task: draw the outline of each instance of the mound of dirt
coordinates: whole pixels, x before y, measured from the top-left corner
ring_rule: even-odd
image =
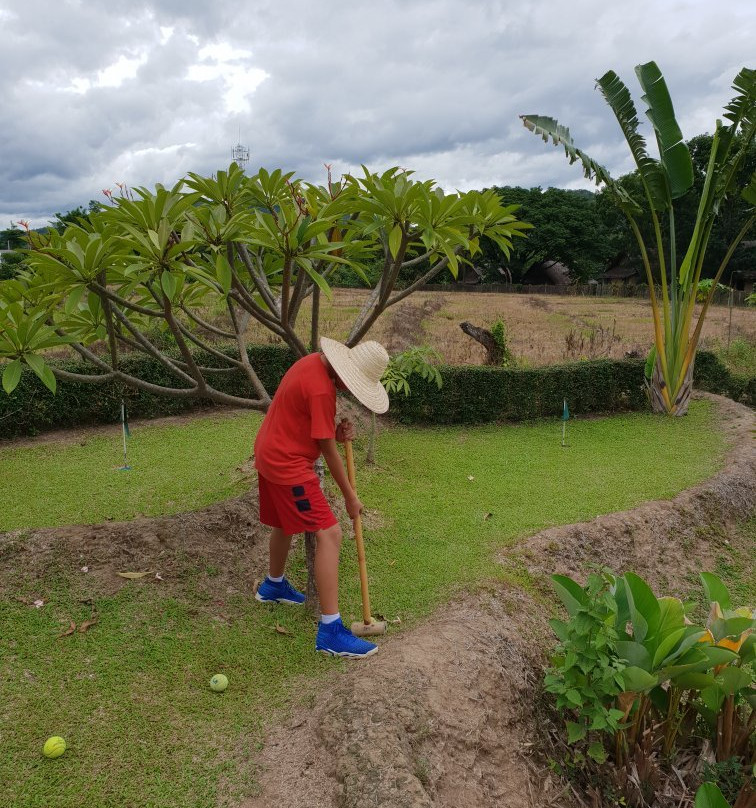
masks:
[[[378,657],[355,663],[344,676],[334,677],[313,696],[314,706],[301,709],[286,724],[270,729],[260,760],[262,795],[242,803],[242,808],[260,808],[274,803],[284,808],[379,808],[430,808],[434,806],[520,808],[531,798],[540,806],[557,795],[558,782],[533,760],[534,714],[539,692],[537,647],[531,629],[537,610],[531,599],[512,589],[498,588],[463,598],[427,624],[383,643]]]
[[[128,582],[117,572],[149,572],[152,577],[159,574],[161,587],[181,589],[186,575],[197,569],[213,568],[213,577],[199,576],[198,585],[212,586],[214,595],[253,591],[256,577],[260,579],[267,564],[267,530],[261,529],[258,518],[259,511],[256,492],[211,506],[200,511],[159,518],[140,518],[127,522],[111,522],[95,525],[79,525],[0,534],[0,594],[6,593],[30,602],[38,595],[38,586],[54,572],[64,572],[68,578],[78,583],[79,595],[88,598],[112,594]],[[74,575],[85,567],[86,574]]]

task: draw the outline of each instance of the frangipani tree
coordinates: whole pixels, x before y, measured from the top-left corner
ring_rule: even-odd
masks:
[[[635,161],[653,226],[653,245],[646,244],[637,223],[644,210],[603,167],[574,145],[568,129],[552,118],[536,115],[521,115],[525,127],[562,147],[571,163],[580,161],[586,177],[604,185],[627,218],[638,242],[650,290],[654,327],[654,348],[649,359],[649,389],[653,410],[676,415],[686,414],[692,387],[694,358],[704,320],[718,283],[733,253],[755,220],[753,209],[724,256],[694,327],[694,311],[709,238],[722,201],[728,194],[741,193],[749,204],[756,207],[756,172],[745,187],[736,187],[737,171],[756,132],[756,70],[744,67],[732,83],[736,94],[723,113],[727,122],[717,121],[701,199],[693,232],[687,245],[675,244],[675,203],[693,184],[693,166],[689,150],[683,139],[664,78],[654,61],[636,67],[636,74],[644,94],[642,98],[657,142],[659,158],[649,156],[629,90],[612,70],[597,80],[597,85],[615,115]],[[659,282],[655,282],[650,257],[652,247],[658,259]],[[663,236],[663,217],[667,220],[668,239]]]
[[[254,319],[301,355],[318,346],[320,294],[330,295],[329,278],[338,265],[345,265],[365,279],[364,267],[378,256],[383,260],[379,278],[353,324],[347,342],[352,346],[364,337],[380,314],[447,268],[456,275],[459,264],[477,253],[482,235],[494,240],[507,255],[514,239],[531,226],[516,219],[516,206],[503,206],[495,191],[445,194],[433,181],[415,181],[409,172],[394,168],[379,175],[346,176],[318,187],[278,170],[247,176],[234,164],[210,178],[191,173],[172,188],[122,190],[121,196],[110,195],[112,204],[60,232],[28,233],[27,269],[14,279],[0,282],[0,359],[10,360],[2,373],[3,388],[10,394],[20,379],[22,363],[27,364],[54,393],[58,379],[100,383],[110,381],[156,393],[266,410],[271,398],[247,356],[247,326]],[[123,354],[143,353],[160,362],[173,378],[173,385],[158,385],[132,375],[122,365]],[[91,373],[71,373],[45,361],[46,350],[68,345],[93,368]],[[245,373],[249,396],[227,395],[212,384],[218,373]],[[426,262],[428,271],[401,292],[395,288],[400,270]],[[198,349],[217,359],[217,367],[202,367],[194,357]],[[296,327],[305,308],[311,317],[307,328]],[[164,334],[174,349],[164,350]]]

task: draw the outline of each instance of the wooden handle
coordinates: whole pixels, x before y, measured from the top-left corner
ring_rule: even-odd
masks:
[[[362,530],[361,517],[359,513],[353,520],[353,524],[358,557],[364,623],[369,626],[372,621],[368,585],[366,562]],[[348,440],[344,442],[348,478],[352,489],[356,492],[356,484],[355,469],[352,442]]]

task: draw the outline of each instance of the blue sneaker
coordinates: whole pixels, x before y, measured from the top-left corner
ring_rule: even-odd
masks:
[[[329,624],[319,623],[316,641],[316,651],[336,656],[352,658],[360,658],[370,656],[378,651],[378,646],[355,636],[346,628],[339,619]]]
[[[259,587],[255,596],[256,600],[266,603],[280,603],[292,605],[301,605],[306,601],[306,596],[294,588],[286,578],[279,582],[275,582],[266,577]]]

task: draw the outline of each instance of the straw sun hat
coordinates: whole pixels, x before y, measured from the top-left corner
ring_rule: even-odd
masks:
[[[378,414],[385,413],[389,407],[389,400],[387,392],[381,383],[381,379],[389,362],[389,355],[383,346],[373,340],[361,343],[352,348],[329,338],[321,337],[321,348],[326,358],[341,380],[349,390],[365,407]]]

